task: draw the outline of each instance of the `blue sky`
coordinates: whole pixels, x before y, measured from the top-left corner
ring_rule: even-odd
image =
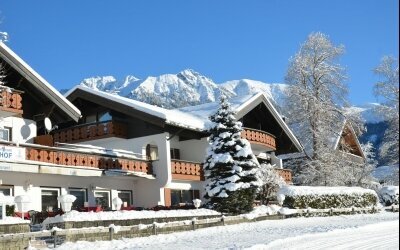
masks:
[[[9,46],[45,78],[58,89],[69,88],[78,83],[84,78],[100,75],[112,75],[120,79],[129,74],[140,78],[168,73],[176,73],[187,68],[191,68],[211,78],[218,83],[229,80],[246,78],[268,82],[283,82],[290,57],[294,55],[309,33],[317,30],[329,35],[333,43],[346,45],[346,53],[341,60],[341,64],[347,68],[350,91],[349,99],[354,105],[377,101],[372,94],[372,86],[377,80],[372,71],[383,55],[398,55],[399,39],[399,25],[398,0],[333,0],[329,1],[309,0],[300,1],[292,0],[218,0],[205,0],[201,1],[189,0],[106,1],[102,0],[88,1],[71,0],[67,1],[26,1],[18,0],[12,1],[0,0],[1,19],[0,30],[9,33]]]

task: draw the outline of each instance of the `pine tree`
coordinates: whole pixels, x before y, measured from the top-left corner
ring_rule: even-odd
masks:
[[[252,210],[252,206],[255,198],[257,189],[262,183],[258,177],[259,164],[252,152],[249,142],[241,138],[242,124],[235,119],[234,114],[226,97],[222,96],[220,100],[220,108],[210,118],[213,124],[209,130],[210,134],[210,144],[207,150],[207,155],[204,165],[204,169],[206,181],[205,188],[206,193],[204,198],[209,199],[209,203],[218,211],[231,214],[238,214],[247,212]]]

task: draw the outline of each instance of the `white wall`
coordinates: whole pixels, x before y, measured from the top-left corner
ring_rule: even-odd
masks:
[[[179,137],[175,137],[170,140],[171,148],[175,148],[180,149],[180,155],[182,160],[192,161],[197,162],[204,162],[206,153],[206,150],[208,146],[208,142],[207,138],[203,138],[200,140],[193,140],[179,141]]]
[[[111,191],[110,202],[112,207],[112,199],[118,196],[117,190],[131,190],[133,193],[133,206],[143,206],[134,198],[138,195],[136,193],[139,188],[134,184],[134,180],[130,177],[89,177],[67,176],[60,175],[38,174],[0,171],[0,179],[2,179],[3,185],[14,185],[14,196],[23,195],[28,195],[31,197],[32,203],[29,208],[31,210],[41,211],[41,187],[53,187],[61,189],[61,194],[68,194],[68,188],[86,188],[87,190],[89,205],[91,206],[95,206],[95,200],[93,191],[90,187],[95,187],[95,190],[106,190]],[[27,184],[31,184],[31,188],[28,188]]]
[[[139,206],[150,207],[155,206],[159,204],[164,205],[164,187],[171,181],[170,144],[167,139],[169,135],[167,132],[159,134],[130,139],[112,138],[89,141],[84,143],[113,149],[120,149],[132,151],[136,153],[146,154],[146,144],[157,145],[159,158],[157,161],[153,161],[153,173],[157,180],[137,180],[138,189],[136,191],[137,199]]]
[[[18,117],[8,117],[0,119],[0,125],[4,127],[11,127],[12,129],[12,141],[17,142],[33,142],[33,138],[37,136],[37,131],[36,122]]]

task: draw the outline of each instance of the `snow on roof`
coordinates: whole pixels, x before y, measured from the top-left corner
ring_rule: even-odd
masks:
[[[80,118],[81,114],[80,110],[78,109],[57,90],[41,76],[34,70],[23,60],[2,42],[0,40],[0,55],[2,55],[4,60],[11,65],[23,76],[52,101],[63,110],[72,118],[76,121]]]
[[[206,129],[206,124],[208,121],[201,118],[179,110],[170,110],[153,105],[138,101],[125,97],[97,90],[87,87],[83,85],[77,85],[72,89],[65,94],[65,96],[68,96],[76,90],[79,89],[101,97],[108,99],[127,106],[139,111],[155,116],[159,118],[164,119],[167,124],[173,125],[190,129],[197,130],[201,131]]]

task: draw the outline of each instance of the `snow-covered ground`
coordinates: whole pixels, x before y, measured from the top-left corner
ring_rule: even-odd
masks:
[[[344,229],[337,229],[332,231],[321,233],[309,234],[283,239],[276,240],[267,245],[256,245],[248,249],[254,250],[263,249],[287,249],[294,248],[298,250],[327,249],[375,249],[399,249],[399,221],[391,221],[387,222],[378,223],[364,226]]]
[[[312,249],[311,241],[317,242],[313,249],[327,248],[323,245],[317,245],[323,241],[325,245],[330,240],[334,245],[336,241],[339,247],[331,246],[336,249],[357,249],[358,246],[364,248],[363,238],[362,233],[355,233],[359,230],[365,233],[365,240],[376,249],[398,249],[399,245],[399,237],[398,233],[399,219],[399,213],[382,212],[378,214],[366,214],[326,217],[298,218],[294,218],[282,220],[270,220],[253,223],[246,223],[229,226],[222,226],[197,230],[196,231],[184,232],[138,238],[109,241],[66,243],[56,248],[69,250],[80,249],[94,249],[98,250],[107,249],[220,249],[239,249],[260,246],[261,243],[263,247],[273,244],[279,248],[297,248],[297,242],[307,241],[307,249]],[[287,238],[287,245],[279,247],[279,244],[286,243]],[[284,241],[275,241],[280,239],[285,239]],[[326,239],[331,235],[332,239]],[[340,231],[332,231],[340,229]],[[292,246],[289,242],[293,242]],[[379,230],[383,232],[376,232]]]

